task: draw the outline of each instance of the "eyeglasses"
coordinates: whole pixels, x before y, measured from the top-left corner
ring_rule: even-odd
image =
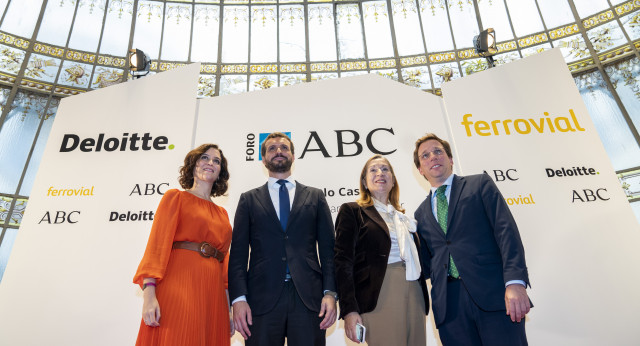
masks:
[[[199,160],[200,160],[207,163],[210,161],[214,162],[212,163],[218,165],[222,164],[221,163],[221,161],[219,158],[215,157],[211,157],[206,154],[204,154],[200,156]]]
[[[432,151],[423,153],[418,157],[422,160],[427,160],[431,157],[431,153],[432,154],[438,157],[444,155],[445,153],[445,151],[441,148],[437,148]]]

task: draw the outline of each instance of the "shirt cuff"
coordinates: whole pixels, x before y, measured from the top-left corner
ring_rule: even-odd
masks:
[[[527,285],[526,284],[523,280],[511,280],[507,282],[506,281],[505,288],[510,285],[515,284],[519,284],[525,287],[525,289]]]
[[[237,302],[245,301],[246,302],[247,300],[245,295],[243,295],[238,297],[232,301],[232,305],[236,303]]]

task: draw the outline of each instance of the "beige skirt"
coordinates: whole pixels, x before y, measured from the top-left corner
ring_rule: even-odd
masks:
[[[419,281],[406,281],[406,271],[404,261],[388,264],[376,307],[373,311],[361,315],[366,331],[365,340],[369,346],[386,346],[393,345],[422,346],[426,345],[426,321],[425,304],[421,287]]]

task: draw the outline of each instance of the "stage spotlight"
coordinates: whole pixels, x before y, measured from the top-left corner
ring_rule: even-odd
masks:
[[[493,28],[487,28],[478,35],[474,37],[473,42],[477,54],[487,59],[490,68],[495,66],[494,60],[492,56],[498,54],[495,37],[495,32]]]
[[[138,49],[131,49],[129,52],[129,58],[130,70],[132,75],[134,79],[139,78],[148,74],[150,69],[151,61],[150,57],[143,52],[142,50]]]

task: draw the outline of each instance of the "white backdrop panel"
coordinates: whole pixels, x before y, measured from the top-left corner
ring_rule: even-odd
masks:
[[[265,134],[275,131],[290,132],[295,148],[293,175],[301,183],[326,190],[326,195],[334,220],[340,204],[356,200],[357,195],[347,195],[359,187],[359,176],[365,161],[373,155],[375,150],[392,153],[387,156],[393,166],[400,186],[401,200],[410,216],[424,198],[427,184],[414,167],[412,156],[414,141],[428,131],[446,132],[441,98],[375,75],[365,75],[237,95],[233,95],[200,101],[195,143],[213,142],[219,144],[228,160],[231,177],[228,197],[216,200],[227,208],[232,220],[240,193],[266,183],[268,174],[258,156],[258,141],[261,133]],[[352,344],[344,335],[343,322],[341,321],[327,331],[328,345]],[[433,328],[428,328],[428,340],[430,345],[436,344]],[[233,340],[234,345],[241,345],[241,339],[237,333]],[[354,143],[357,136],[359,144],[342,144],[342,157],[339,158],[341,143]],[[319,150],[322,145],[326,153]],[[340,133],[343,140],[338,141]],[[367,136],[371,138],[367,145]]]
[[[195,97],[200,63],[62,100],[40,166],[29,202],[0,289],[0,345],[130,345],[134,343],[140,321],[141,299],[140,288],[130,283],[144,251],[152,221],[110,221],[113,212],[126,216],[128,212],[137,214],[155,212],[161,196],[146,189],[151,183],[162,191],[177,186],[178,169],[186,152],[191,149],[196,103]],[[90,137],[95,140],[93,146],[85,145],[83,153],[80,142],[75,150],[61,152],[65,135],[77,135],[81,141]],[[107,138],[116,138],[121,146],[123,137],[127,138],[127,145],[110,152],[105,149],[106,139],[99,152],[97,143],[100,134]],[[167,137],[166,143],[157,142],[154,150],[153,140],[131,139],[135,132],[141,138],[146,133],[153,138]],[[52,195],[59,190],[72,190],[72,195]],[[75,195],[75,191],[84,191],[87,195]]]
[[[640,308],[640,300],[635,292],[640,285],[640,277],[631,269],[640,265],[640,254],[636,249],[640,241],[640,229],[573,80],[559,50],[556,49],[444,84],[442,88],[459,161],[454,161],[463,174],[490,173],[509,204],[518,224],[523,239],[532,287],[530,296],[535,306],[527,317],[527,333],[531,345],[637,345],[640,339],[637,312]]]
[[[199,64],[62,100],[14,249],[0,288],[0,344],[17,345],[56,344],[81,345],[132,345],[138,330],[142,300],[140,290],[130,282],[146,245],[151,221],[109,221],[110,215],[155,211],[161,195],[147,191],[149,184],[164,190],[177,187],[177,171],[187,150],[206,141],[219,144],[229,161],[231,177],[228,195],[216,200],[233,218],[240,193],[265,183],[268,174],[259,159],[259,136],[274,131],[290,132],[295,146],[294,176],[299,182],[325,190],[334,219],[339,205],[357,198],[358,177],[365,161],[377,151],[388,153],[401,187],[401,200],[410,216],[427,194],[428,183],[419,175],[412,162],[413,141],[430,131],[452,140],[455,150],[455,170],[467,174],[486,171],[494,177],[520,225],[533,287],[530,291],[535,307],[527,318],[530,344],[597,345],[631,345],[640,339],[634,316],[640,305],[634,290],[640,280],[629,270],[639,263],[640,256],[633,251],[640,239],[639,229],[561,55],[556,49],[442,85],[450,120],[447,124],[442,99],[372,74],[203,100],[195,102]],[[98,140],[101,133],[121,145],[123,136],[128,142],[123,151],[95,151],[95,145],[60,153],[65,134]],[[132,134],[167,137],[165,150],[142,150],[142,139],[131,148]],[[341,321],[327,332],[328,345],[348,345]],[[428,329],[428,345],[439,344],[431,320]],[[548,177],[548,170],[563,170],[575,172],[572,176]],[[78,190],[80,195],[52,196],[57,190]],[[232,344],[242,344],[237,333]]]

